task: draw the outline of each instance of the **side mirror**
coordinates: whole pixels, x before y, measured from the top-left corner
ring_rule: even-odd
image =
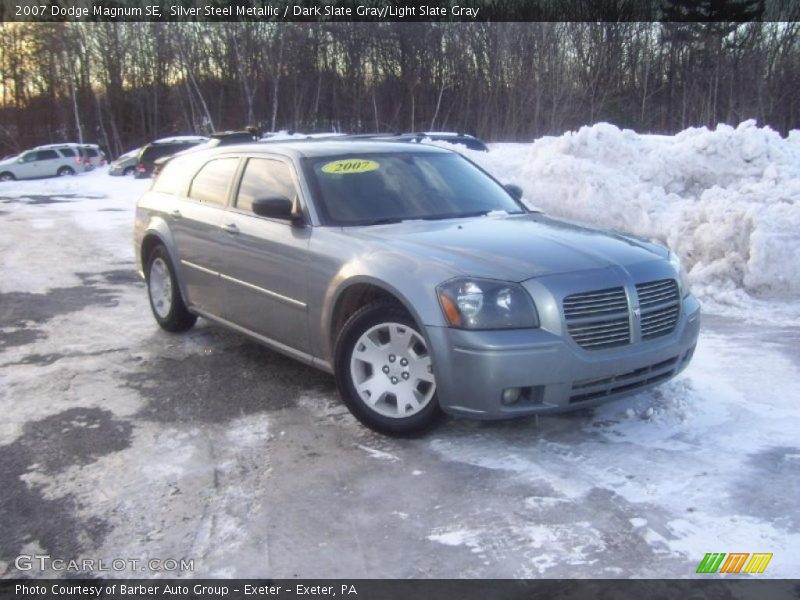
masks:
[[[288,198],[284,197],[269,197],[265,198],[257,198],[252,203],[252,210],[256,215],[269,218],[285,220],[289,220],[294,224],[299,224],[302,219],[301,213],[295,209],[294,203]]]
[[[521,200],[523,196],[523,191],[521,187],[515,184],[508,183],[503,186],[509,194],[516,200]]]

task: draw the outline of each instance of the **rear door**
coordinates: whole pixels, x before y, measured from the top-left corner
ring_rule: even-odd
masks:
[[[206,161],[192,178],[186,198],[174,203],[166,215],[174,238],[180,264],[181,276],[188,296],[187,300],[193,307],[216,316],[222,316],[224,311],[223,292],[220,282],[220,269],[225,261],[221,244],[223,234],[220,227],[240,160],[239,157],[220,157]]]
[[[250,207],[256,198],[285,197],[300,203],[299,188],[294,169],[290,162],[278,157],[270,158],[250,156],[243,166],[240,183],[235,191],[233,203],[226,213],[222,223],[224,242],[225,264],[220,271],[225,292],[226,318],[234,323],[279,343],[304,352],[308,352],[307,283],[308,251],[312,228],[308,226],[294,225],[288,220],[272,219],[255,215]]]

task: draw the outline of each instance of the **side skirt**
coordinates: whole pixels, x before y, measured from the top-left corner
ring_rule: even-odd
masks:
[[[206,312],[190,306],[191,311],[217,324],[240,333],[269,348],[299,361],[333,375],[333,368],[330,363],[259,334],[220,317]]]

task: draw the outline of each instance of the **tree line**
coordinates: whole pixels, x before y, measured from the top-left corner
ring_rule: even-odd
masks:
[[[99,143],[113,156],[157,137],[255,126],[263,130],[374,132],[449,130],[474,133],[490,141],[529,140],[603,120],[643,132],[672,133],[686,127],[754,119],[783,133],[800,125],[800,24],[795,22],[435,23],[194,23],[6,23],[0,26],[0,146],[4,154],[35,145],[68,140]]]

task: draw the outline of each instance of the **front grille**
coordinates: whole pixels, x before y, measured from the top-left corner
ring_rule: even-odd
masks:
[[[643,341],[667,335],[674,330],[678,320],[680,308],[680,296],[678,286],[675,280],[667,279],[637,285],[636,288],[641,310],[641,336]]]
[[[574,294],[566,297],[562,303],[568,331],[577,344],[586,349],[597,350],[630,344],[630,328],[627,297],[623,286],[590,292]]]

